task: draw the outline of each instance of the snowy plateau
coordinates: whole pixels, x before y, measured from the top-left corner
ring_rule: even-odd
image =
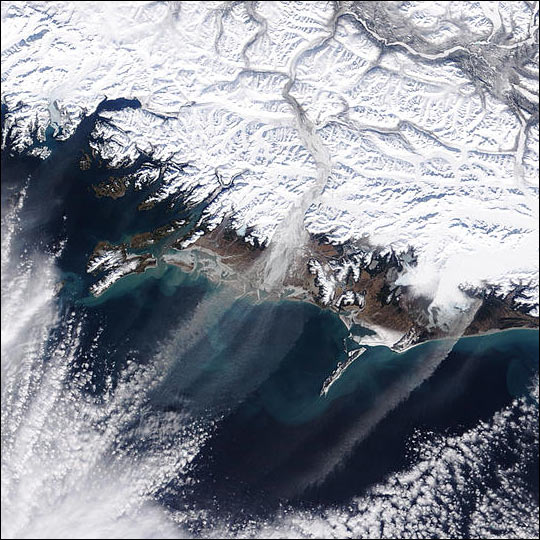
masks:
[[[134,166],[142,156],[147,161],[133,173],[127,189],[149,189],[146,206],[167,205],[180,198],[191,206],[207,201],[194,234],[183,242],[182,249],[225,222],[246,243],[266,250],[263,283],[275,284],[313,237],[332,245],[361,245],[366,256],[415,252],[416,265],[406,265],[394,284],[430,301],[430,310],[449,320],[470,307],[471,299],[464,291],[496,290],[503,298],[520,286],[520,306],[538,317],[538,23],[538,2],[319,2],[2,2],[2,65],[3,149],[46,159],[50,137],[66,141],[88,115],[98,112],[90,139],[93,156],[112,169]],[[126,255],[128,270],[112,266],[114,275],[99,282],[107,285],[139,265],[134,255]],[[141,106],[98,110],[103,100],[135,100]],[[353,303],[359,294],[345,291],[344,303]]]

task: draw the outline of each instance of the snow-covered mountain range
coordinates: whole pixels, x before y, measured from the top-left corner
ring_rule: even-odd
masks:
[[[3,149],[47,157],[47,137],[70,138],[85,115],[93,113],[104,99],[136,99],[141,106],[100,111],[90,141],[95,154],[112,168],[134,164],[142,154],[151,160],[136,172],[127,190],[150,185],[147,205],[166,204],[180,197],[193,204],[210,199],[198,223],[209,231],[224,221],[249,243],[268,247],[274,254],[268,260],[285,268],[313,234],[333,244],[362,241],[380,250],[404,253],[412,246],[418,261],[398,281],[442,310],[462,309],[467,302],[462,291],[497,285],[502,295],[524,284],[532,314],[538,316],[538,2],[2,2],[2,61]],[[274,279],[273,268],[265,276]]]

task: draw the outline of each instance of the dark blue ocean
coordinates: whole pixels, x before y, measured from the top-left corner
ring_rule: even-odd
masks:
[[[106,170],[80,171],[78,164],[91,122],[83,123],[73,138],[65,142],[50,142],[53,154],[45,161],[2,156],[2,209],[8,208],[24,185],[28,185],[17,248],[45,252],[61,239],[66,245],[57,263],[63,285],[55,301],[62,321],[75,312],[85,315],[78,355],[68,364],[71,378],[89,368],[91,376],[79,390],[82,400],[101,400],[105,391],[114,392],[129,362],[145,366],[161,354],[169,355],[166,371],[147,397],[153,410],[212,422],[214,427],[189,466],[192,480],[187,488],[173,477],[166,478],[151,494],[156,503],[173,512],[204,507],[234,526],[248,519],[267,519],[284,506],[315,511],[347,504],[398,472],[413,469],[422,458],[413,447],[419,433],[434,439],[460,437],[524,396],[536,407],[530,393],[538,374],[539,343],[537,330],[510,330],[480,337],[461,338],[456,344],[426,343],[399,355],[384,347],[369,348],[333,386],[325,398],[319,395],[322,384],[345,354],[343,344],[348,332],[336,315],[307,303],[286,301],[258,303],[248,298],[237,298],[224,285],[211,284],[204,275],[190,274],[161,262],[156,268],[122,279],[97,300],[89,296],[88,287],[95,278],[86,274],[85,265],[97,241],[118,243],[135,233],[150,230],[180,216],[190,220],[201,208],[186,208],[180,199],[172,208],[157,207],[144,213],[136,210],[146,193],[130,192],[122,199],[96,198],[90,186],[112,174]],[[538,503],[538,446],[531,434],[525,454],[494,448],[482,477],[483,489],[498,483],[496,470],[512,467],[521,458],[521,480],[532,499]],[[145,443],[140,441],[130,447],[135,454],[145,454]],[[154,248],[158,254],[169,248],[165,242]],[[462,494],[464,512],[467,516],[467,495]],[[437,356],[432,372],[424,369]],[[48,340],[63,339],[53,331]],[[194,521],[191,532],[197,534],[199,525]]]

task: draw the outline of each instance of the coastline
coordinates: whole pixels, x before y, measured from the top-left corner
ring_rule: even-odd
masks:
[[[350,312],[342,312],[331,305],[326,307],[317,302],[313,291],[297,284],[284,287],[280,294],[274,291],[264,291],[264,296],[249,278],[242,280],[240,276],[241,271],[231,267],[226,261],[228,257],[206,245],[202,246],[195,244],[173,254],[165,255],[164,262],[178,267],[183,271],[189,273],[199,271],[208,279],[226,283],[239,291],[243,291],[240,296],[251,296],[258,301],[282,301],[305,302],[334,313],[349,330],[352,325],[350,318]],[[374,336],[367,336],[356,341],[359,346],[372,347],[382,346],[391,350],[397,354],[401,354],[425,343],[486,336],[493,334],[517,330],[529,330],[538,332],[540,327],[520,326],[514,326],[506,328],[491,328],[480,332],[455,336],[450,335],[430,338],[406,346],[397,350],[393,347],[397,342],[396,337],[404,335],[399,330],[385,326],[373,324],[368,321],[361,322],[361,312],[358,312],[359,325],[375,332]],[[216,277],[216,272],[207,272],[208,267],[204,268],[197,256],[199,253],[218,262],[218,270],[227,269],[226,276]],[[188,257],[192,262],[191,270],[182,259]],[[290,294],[284,294],[288,290]],[[178,261],[173,260],[178,257]]]
[[[119,278],[135,273],[144,274],[147,267],[126,268],[127,264],[145,257],[177,267],[186,274],[200,275],[217,285],[224,284],[237,298],[250,297],[256,302],[265,301],[277,302],[282,301],[305,302],[334,313],[350,333],[349,337],[359,346],[375,347],[384,346],[397,353],[405,352],[422,343],[485,335],[506,330],[526,328],[538,330],[538,319],[521,311],[506,297],[471,295],[470,309],[462,310],[463,317],[455,316],[450,326],[438,325],[436,316],[429,315],[430,298],[414,296],[408,288],[395,284],[405,264],[392,250],[381,252],[357,245],[332,245],[312,236],[295,258],[285,263],[279,280],[266,284],[268,256],[264,246],[250,245],[223,224],[215,229],[198,234],[192,242],[186,243],[193,230],[181,239],[170,236],[177,228],[172,226],[162,227],[147,233],[138,233],[116,246],[102,241],[95,246],[93,257],[88,262],[90,270],[102,266],[105,273],[96,285],[109,281],[112,285]],[[355,335],[353,328],[358,326],[370,330],[369,334]],[[415,253],[410,249],[405,260],[414,265]],[[118,262],[113,258],[110,263],[107,258],[121,252],[123,256]],[[145,237],[153,240],[139,245],[138,239]],[[158,242],[169,237],[169,241],[159,246]],[[102,255],[100,250],[105,244],[108,249]],[[128,252],[128,247],[140,249]],[[110,287],[103,287],[101,293]]]
[[[540,332],[540,328],[522,327],[511,327],[513,328],[496,329],[492,329],[481,333],[458,336],[447,336],[440,338],[435,338],[426,340],[409,346],[399,351],[396,351],[390,347],[387,347],[397,354],[402,354],[410,350],[427,343],[442,342],[452,340],[460,341],[465,339],[485,337],[491,335],[517,331],[523,331]]]

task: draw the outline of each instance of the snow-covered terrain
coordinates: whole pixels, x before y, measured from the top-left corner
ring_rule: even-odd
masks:
[[[183,504],[201,478],[193,464],[204,457],[204,448],[224,423],[221,411],[209,419],[179,406],[178,379],[174,378],[171,407],[164,407],[163,386],[169,375],[181,366],[181,379],[200,389],[200,364],[192,361],[191,351],[204,345],[204,330],[223,318],[229,307],[226,291],[205,296],[179,325],[173,327],[147,362],[131,348],[117,384],[109,374],[101,395],[87,392],[94,385],[101,358],[112,355],[106,339],[108,324],[91,325],[89,313],[72,304],[65,312],[55,296],[60,274],[57,262],[64,248],[62,241],[45,254],[28,246],[28,183],[17,195],[12,208],[2,206],[1,248],[2,336],[2,538],[75,538],[79,537],[168,538],[372,538],[409,537],[538,538],[538,502],[527,483],[527,471],[538,462],[538,385],[535,381],[531,396],[518,397],[486,420],[480,420],[458,434],[417,430],[406,445],[413,459],[359,494],[328,506],[280,504],[279,511],[254,519],[242,512],[242,521],[234,526],[211,506]],[[441,355],[423,357],[424,368],[377,396],[375,415],[370,408],[340,438],[330,438],[331,444],[323,459],[346,467],[348,449],[360,440],[442,361]],[[219,376],[218,393],[235,388],[234,397],[249,395],[273,372],[258,365],[254,371],[239,371],[231,378]],[[89,271],[116,267],[124,260],[116,251],[93,254]],[[157,501],[157,493],[166,492],[173,485],[182,505],[174,511]],[[301,478],[304,483],[319,482],[329,469],[306,468],[314,476]],[[244,336],[248,350],[268,319],[257,319],[253,335]],[[340,280],[347,271],[357,276],[355,263],[336,269]],[[152,342],[156,337],[149,331],[143,340]],[[234,387],[238,380],[249,381],[247,386]]]
[[[105,272],[104,276],[90,288],[90,292],[97,297],[110,287],[113,283],[125,276],[137,272],[142,272],[145,268],[155,266],[155,259],[148,254],[142,255],[138,255],[128,252],[125,246],[118,246],[102,245],[97,247],[88,262],[87,268],[87,272],[95,274]]]
[[[538,315],[538,2],[184,2],[2,2],[2,104],[8,107],[2,137],[12,151],[47,155],[45,146],[34,146],[34,136],[44,143],[46,130],[51,125],[57,138],[69,138],[85,114],[92,113],[103,99],[138,99],[142,108],[101,112],[92,136],[92,147],[111,167],[132,165],[141,153],[151,155],[153,164],[141,170],[136,181],[153,187],[148,205],[183,197],[196,204],[225,186],[206,208],[200,220],[210,229],[227,217],[240,236],[273,249],[267,279],[274,279],[276,263],[284,267],[310,234],[324,235],[334,244],[366,238],[370,245],[402,252],[414,246],[419,263],[399,279],[401,284],[432,299],[436,306],[462,305],[460,288],[493,284],[509,291],[516,283],[528,284],[533,314]]]

